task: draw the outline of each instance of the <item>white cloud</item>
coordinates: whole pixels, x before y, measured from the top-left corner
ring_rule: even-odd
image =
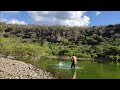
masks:
[[[1,13],[3,14],[0,14],[1,15],[0,18],[0,22],[5,22],[9,24],[28,24],[24,21],[20,21],[16,19],[12,18],[14,19],[8,19],[2,18],[2,15],[5,14],[9,14],[7,13],[12,14],[17,14],[21,11],[0,11],[0,13]]]
[[[28,24],[24,21],[20,21],[16,19],[12,19],[10,20],[6,23],[13,24]]]
[[[0,18],[0,22],[7,22],[7,19],[3,18]]]
[[[100,14],[102,13],[100,11],[96,11],[96,16]]]
[[[16,19],[10,19],[8,20],[4,18],[0,18],[0,22],[5,22],[9,24],[28,24],[24,21],[20,21]]]
[[[62,25],[77,26],[88,26],[90,23],[90,19],[89,17],[84,15],[86,12],[87,11],[29,11],[27,12],[33,21],[34,23],[41,24],[56,25]]]
[[[0,11],[2,13],[10,13],[8,14],[12,13],[10,14],[16,14],[20,12],[21,11]]]

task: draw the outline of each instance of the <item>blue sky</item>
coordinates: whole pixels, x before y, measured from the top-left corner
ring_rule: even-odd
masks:
[[[55,25],[61,25],[78,26],[90,26],[88,25],[92,26],[101,25],[116,24],[120,24],[120,11],[0,11],[0,21],[3,22],[3,21],[7,23],[16,24],[38,24]]]
[[[91,26],[96,25],[101,25],[114,24],[120,24],[120,11],[102,11],[100,12],[102,13],[97,16],[93,15],[93,13],[87,15],[91,18],[91,22],[90,20],[91,24],[89,25],[93,25]]]

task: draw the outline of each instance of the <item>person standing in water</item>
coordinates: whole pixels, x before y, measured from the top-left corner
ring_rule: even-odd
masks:
[[[76,68],[77,63],[77,59],[75,55],[73,53],[73,56],[71,58],[71,63],[72,61],[71,68],[73,67]]]

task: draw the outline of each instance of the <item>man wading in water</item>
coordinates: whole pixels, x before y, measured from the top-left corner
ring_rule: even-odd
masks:
[[[74,56],[74,53],[71,59],[72,64],[71,65],[71,69],[72,67],[76,68],[77,60],[76,56]]]

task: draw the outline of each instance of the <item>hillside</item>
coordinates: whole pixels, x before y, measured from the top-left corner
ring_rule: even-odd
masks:
[[[26,25],[8,24],[0,22],[0,30],[1,46],[1,53],[4,54],[4,52],[5,47],[2,47],[2,46],[3,42],[5,46],[5,42],[6,43],[4,39],[8,40],[9,45],[11,42],[12,44],[11,45],[16,43],[16,41],[19,41],[19,44],[24,47],[24,50],[26,49],[26,51],[20,51],[19,53],[21,52],[25,52],[26,55],[35,57],[40,55],[41,52],[43,54],[40,56],[53,55],[63,55],[70,56],[74,53],[79,57],[84,57],[89,58],[89,57],[93,58],[98,57],[111,58],[109,59],[115,61],[120,59],[120,24],[112,25],[100,26],[84,27],[80,27],[74,26],[76,27],[62,26],[51,26],[33,25]],[[27,44],[30,48],[31,46],[31,54],[30,52],[29,54],[30,50],[27,49]],[[18,54],[17,51],[12,50],[16,53],[13,54]],[[36,49],[39,52],[37,53],[36,54]],[[21,54],[21,56],[23,55],[25,54]],[[3,48],[4,48],[3,51],[2,48]],[[33,54],[34,52],[34,56]]]
[[[0,35],[3,36],[7,37],[11,37],[15,36],[20,37],[24,39],[32,39],[33,41],[37,40],[41,40],[44,39],[48,41],[49,42],[62,42],[62,39],[65,39],[70,42],[72,41],[76,43],[81,40],[85,40],[86,38],[90,36],[91,37],[95,38],[96,36],[96,39],[100,36],[104,38],[110,38],[115,39],[120,38],[120,24],[112,25],[101,26],[85,27],[77,27],[61,26],[49,26],[33,25],[22,25],[10,24],[0,23],[0,30],[1,34]]]

